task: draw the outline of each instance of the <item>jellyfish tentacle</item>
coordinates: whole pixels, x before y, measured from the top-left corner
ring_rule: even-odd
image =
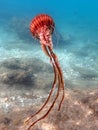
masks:
[[[48,48],[51,54],[53,59],[54,59],[54,62],[58,71],[59,77],[58,81],[59,79],[61,84],[60,87],[61,85],[60,89],[61,87],[63,91],[62,90],[63,94],[59,105],[58,112],[60,110],[62,103],[64,99],[64,83],[62,71],[58,61],[58,59],[54,52],[53,51],[49,46]]]
[[[64,82],[63,78],[62,71],[60,67],[58,62],[56,62],[56,66],[58,70],[59,75],[59,79],[61,83],[61,87],[60,87],[62,90],[62,97],[59,105],[58,112],[60,110],[62,103],[64,99]]]
[[[49,48],[49,46],[47,46],[47,48],[49,52],[48,55],[50,52],[50,55],[49,55],[51,58],[52,59],[51,62],[54,67],[55,64],[56,70],[55,68],[56,72],[54,73],[58,74],[58,78],[59,84],[58,84],[60,89],[58,90],[62,89],[63,90],[63,94],[59,105],[58,111],[60,111],[61,106],[64,99],[64,83],[63,78],[62,71],[59,64],[57,56],[54,54],[53,49],[52,52]]]
[[[64,99],[64,82],[62,76],[63,78],[62,73],[62,71],[60,67],[58,62],[56,60],[55,63],[59,74],[59,78],[61,85],[60,84],[60,89],[62,89],[62,96],[59,106],[58,111],[60,111],[61,106]]]
[[[38,122],[46,117],[54,106],[57,99],[59,95],[60,89],[60,83],[58,79],[58,88],[56,96],[51,105],[47,112],[41,117],[31,124],[27,130],[30,130],[31,128],[32,127]]]
[[[60,87],[61,89],[61,86],[63,89],[62,94],[63,92],[61,100],[59,104],[58,111],[60,111],[61,106],[64,99],[64,85],[63,87],[61,85]],[[61,84],[62,85],[61,78],[60,80],[60,76],[59,74],[59,79]]]
[[[51,105],[47,112],[41,117],[34,122],[29,126],[28,130],[31,130],[29,129],[35,125],[35,124],[46,117],[49,113],[53,107],[59,95],[60,91],[60,87],[61,81],[59,80],[58,81],[58,88],[56,96]],[[58,80],[59,79],[59,78],[58,72],[56,67],[53,61],[52,63],[53,67],[55,71],[54,72],[56,77],[57,75]],[[47,49],[46,50],[51,60],[51,58],[53,58],[50,52],[50,55]],[[51,89],[51,91],[52,91],[52,90]]]
[[[48,50],[47,52],[46,45],[42,44],[41,44],[42,49],[45,54],[49,57],[50,57]],[[51,59],[52,58],[50,58],[50,59]]]
[[[55,87],[56,87],[57,81],[57,74],[58,76],[56,68],[54,64],[52,64],[54,72],[54,79],[51,90],[47,99],[40,109],[33,115],[29,116],[31,117],[24,122],[27,123],[35,116],[39,113],[40,113],[41,109],[42,111],[43,109],[47,104],[52,94]],[[47,49],[46,48],[45,46],[44,49],[46,53],[50,58],[51,61],[51,57]]]

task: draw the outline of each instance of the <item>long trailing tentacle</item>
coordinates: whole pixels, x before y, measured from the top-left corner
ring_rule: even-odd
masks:
[[[59,95],[60,89],[60,83],[61,83],[59,79],[58,84],[58,88],[56,96],[51,105],[47,112],[41,117],[31,124],[27,130],[30,130],[31,128],[32,127],[38,122],[46,117],[49,113],[53,107]],[[58,74],[58,76],[59,76],[59,75]]]
[[[52,88],[46,101],[40,109],[40,110],[30,117],[27,121],[27,122],[31,119],[36,115],[45,107],[49,100],[56,85],[58,79],[58,88],[56,96],[51,105],[48,111],[41,117],[31,124],[27,130],[30,130],[31,128],[32,127],[38,122],[46,117],[49,113],[53,107],[59,95],[61,88],[63,91],[63,93],[62,98],[60,102],[58,110],[60,110],[62,102],[63,102],[64,96],[64,83],[63,78],[62,71],[60,67],[56,56],[53,52],[49,47],[48,45],[48,47],[44,46],[44,50],[47,55],[49,56],[54,70],[54,75],[55,73],[54,78],[54,80]]]
[[[58,70],[59,75],[59,79],[61,83],[61,87],[60,87],[62,90],[62,97],[59,105],[58,112],[60,110],[62,103],[64,99],[64,81],[62,71],[60,67],[58,62],[56,62],[56,66]]]
[[[61,106],[64,99],[64,85],[62,83],[61,79],[61,75],[59,75],[59,79],[61,84],[60,85],[60,90],[62,86],[63,93],[59,106],[58,111],[60,111]]]
[[[58,61],[58,59],[56,55],[53,51],[51,47],[52,46],[47,46],[47,48],[50,54],[50,57],[53,57],[51,59],[53,60],[51,61],[53,65],[55,65],[57,70],[58,76],[58,80],[59,84],[58,88],[59,87],[61,91],[62,88],[63,91],[61,92],[63,92],[61,100],[59,106],[58,111],[60,111],[61,106],[64,99],[64,81],[62,71]]]
[[[51,46],[47,46],[47,49],[46,49],[46,46],[44,44],[42,44],[42,48],[45,53],[48,56],[51,57],[50,59],[51,59],[51,62],[53,66],[55,64],[56,68],[57,68],[58,74],[59,76],[58,76],[58,80],[60,80],[61,83],[60,83],[60,87],[63,91],[62,92],[63,92],[62,97],[59,106],[58,110],[60,110],[63,101],[64,99],[64,79],[63,79],[63,74],[57,58],[58,59],[55,53],[53,51]],[[48,51],[47,51],[48,50]],[[50,53],[50,54],[49,54]]]
[[[55,88],[57,83],[57,77],[58,79],[57,75],[58,76],[56,68],[54,64],[53,65],[53,61],[52,64],[54,72],[54,79],[51,90],[47,99],[40,109],[33,115],[30,116],[29,119],[28,119],[24,122],[27,123],[35,116],[43,110],[43,109],[47,104],[53,92],[54,88]],[[46,47],[44,45],[44,50],[46,54],[50,57],[50,60],[52,60],[52,58],[48,51]]]
[[[48,111],[41,117],[34,122],[29,126],[28,130],[32,129],[30,128],[32,127],[38,122],[46,117],[49,113],[53,107],[59,95],[61,83],[60,79],[59,81],[60,75],[58,75],[58,72],[56,67],[54,63],[54,61],[51,61],[52,64],[55,71],[54,72],[58,79],[58,88],[56,96],[51,105]],[[50,59],[53,60],[53,58],[51,54],[51,52],[49,52]],[[46,50],[48,51],[47,48]]]
[[[58,61],[57,56],[56,56],[51,48],[52,47],[48,47],[49,50],[54,60],[56,67],[58,71],[59,77],[59,79],[61,83],[60,87],[63,91],[61,92],[63,92],[61,100],[59,106],[58,110],[60,110],[62,103],[64,99],[64,81],[62,71]]]

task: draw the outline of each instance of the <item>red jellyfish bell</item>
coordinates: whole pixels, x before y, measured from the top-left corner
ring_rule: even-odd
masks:
[[[30,30],[32,34],[35,38],[39,39],[41,44],[42,48],[45,52],[47,55],[47,52],[45,50],[45,46],[49,46],[52,50],[52,45],[53,47],[52,42],[51,34],[53,33],[54,29],[54,23],[53,19],[49,16],[45,14],[41,14],[37,16],[32,20],[32,21],[30,25]]]
[[[44,108],[48,102],[50,98],[52,95],[54,88],[58,87],[57,93],[50,107],[45,114],[35,121],[29,126],[28,130],[30,130],[30,128],[34,126],[37,122],[45,118],[49,113],[53,107],[60,93],[61,92],[62,92],[62,96],[61,100],[59,104],[58,110],[60,110],[62,102],[64,98],[64,83],[62,71],[58,61],[58,59],[56,55],[53,51],[52,46],[53,48],[52,39],[52,34],[54,30],[54,24],[55,26],[53,19],[49,16],[46,14],[41,14],[37,16],[32,20],[32,21],[30,25],[30,30],[32,34],[35,38],[39,39],[40,42],[43,50],[45,53],[50,59],[51,63],[53,67],[54,73],[54,79],[53,84],[51,90],[47,99],[43,105],[35,114],[30,116],[30,118],[25,122],[29,122],[30,120],[31,119],[41,112]]]

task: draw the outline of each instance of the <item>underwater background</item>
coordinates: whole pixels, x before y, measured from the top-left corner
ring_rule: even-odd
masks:
[[[54,124],[47,126],[49,121],[53,116],[48,118],[44,123],[44,127],[42,122],[37,126],[33,129],[36,130],[81,130],[84,125],[86,127],[82,130],[98,130],[98,122],[94,121],[98,119],[98,0],[66,0],[62,1],[56,0],[41,0],[43,1],[35,0],[36,1],[30,0],[0,0],[0,112],[0,130],[25,130],[23,122],[31,113],[36,111],[41,103],[45,100],[49,91],[50,91],[53,79],[53,71],[50,62],[49,58],[44,54],[41,48],[39,41],[33,38],[30,32],[29,27],[32,18],[38,14],[43,13],[50,15],[54,20],[55,24],[55,28],[53,36],[53,47],[54,51],[57,55],[61,66],[63,71],[65,82],[65,89],[69,96],[64,103],[70,108],[68,114],[63,117],[64,113],[61,113],[62,120],[60,125],[56,126],[58,124],[59,115],[52,113],[57,120],[53,120]],[[82,123],[85,122],[84,118],[82,114],[89,111],[93,116],[88,114],[86,122],[88,124]],[[77,108],[80,116],[78,117],[74,117],[78,114],[72,111],[72,109],[70,113],[71,106],[73,109]],[[81,119],[82,124],[75,125],[71,120],[76,121]],[[78,104],[74,104],[77,99],[83,103],[82,106]],[[66,113],[66,108],[63,107],[62,110]],[[96,112],[97,116],[93,115],[92,111]],[[90,103],[90,110],[88,110],[88,107]],[[83,107],[83,113],[81,113]],[[19,114],[16,115],[17,111]],[[86,107],[88,111],[85,110]],[[90,122],[92,118],[92,123]],[[67,119],[67,124],[65,122]],[[71,129],[75,127],[75,129]],[[63,125],[66,124],[66,126]]]

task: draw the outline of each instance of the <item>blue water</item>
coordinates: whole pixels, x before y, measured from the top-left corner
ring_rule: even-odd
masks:
[[[49,62],[47,58],[43,53],[40,47],[40,44],[33,39],[29,31],[29,24],[33,17],[40,13],[46,13],[52,16],[54,20],[56,25],[54,33],[57,40],[54,40],[54,50],[58,56],[64,73],[66,84],[70,86],[70,82],[72,82],[72,85],[82,87],[97,87],[98,85],[98,2],[97,0],[91,1],[93,0],[64,0],[66,1],[52,0],[43,1],[35,0],[37,1],[29,0],[7,0],[0,0],[0,61],[2,61],[6,59],[15,58],[25,58],[36,57],[43,60],[43,58],[45,62]]]

